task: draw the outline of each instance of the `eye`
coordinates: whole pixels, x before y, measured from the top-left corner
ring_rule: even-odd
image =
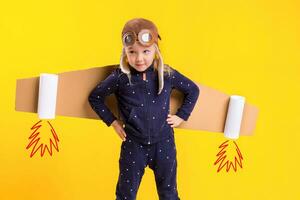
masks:
[[[132,50],[130,50],[129,53],[132,54],[135,52]]]
[[[144,53],[149,53],[151,51],[149,50],[144,50]]]

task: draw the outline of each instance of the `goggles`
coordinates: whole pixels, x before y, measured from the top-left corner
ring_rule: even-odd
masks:
[[[123,35],[122,41],[124,46],[128,46],[132,45],[137,41],[138,41],[144,46],[151,46],[155,41],[155,37],[153,33],[150,30],[146,29],[142,29],[138,34],[138,36],[135,32],[131,31],[128,32]],[[158,36],[159,38],[161,37],[159,36]]]

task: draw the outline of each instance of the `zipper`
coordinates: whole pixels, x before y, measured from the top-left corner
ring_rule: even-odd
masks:
[[[148,144],[151,144],[150,139],[150,119],[149,110],[150,112],[149,107],[147,101],[147,95],[145,99],[145,97],[146,93],[144,93],[144,102],[147,108],[147,119],[148,123],[147,121],[148,127],[147,125],[148,137]],[[143,77],[142,79],[144,83],[145,88],[145,92],[147,92],[146,82],[147,82],[146,74],[147,73],[143,72]],[[145,81],[144,79],[145,77]]]

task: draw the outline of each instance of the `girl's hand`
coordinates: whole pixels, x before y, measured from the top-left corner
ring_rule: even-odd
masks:
[[[168,114],[168,117],[166,121],[169,123],[167,124],[172,124],[171,127],[176,127],[180,125],[184,120],[176,115],[174,115]]]
[[[123,128],[123,122],[120,120],[114,120],[111,125],[112,125],[115,131],[123,141],[126,141],[126,134],[124,129]]]

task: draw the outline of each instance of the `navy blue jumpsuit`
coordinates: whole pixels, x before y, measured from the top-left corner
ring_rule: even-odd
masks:
[[[172,67],[165,65],[172,73],[164,72],[164,86],[161,94],[158,94],[158,74],[152,63],[145,71],[139,72],[130,66],[131,76],[131,83],[126,74],[122,72],[120,68],[114,69],[110,75],[93,89],[89,96],[89,102],[92,108],[106,125],[110,126],[113,121],[117,119],[114,115],[104,103],[105,97],[111,94],[115,94],[121,119],[125,125],[124,129],[127,135],[126,140],[122,142],[119,163],[119,175],[118,182],[116,186],[116,200],[132,200],[136,199],[136,195],[143,175],[145,167],[149,166],[154,172],[158,195],[160,200],[180,200],[177,190],[176,175],[177,168],[176,149],[174,137],[174,129],[166,122],[169,112],[170,95],[173,88],[181,91],[184,95],[184,99],[181,107],[177,110],[176,115],[187,121],[197,101],[199,94],[199,88],[195,83]],[[146,72],[146,80],[143,80],[142,74]]]

